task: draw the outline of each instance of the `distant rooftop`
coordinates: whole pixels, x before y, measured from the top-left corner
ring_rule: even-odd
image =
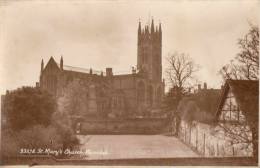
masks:
[[[188,96],[183,98],[178,106],[178,111],[180,114],[182,119],[186,120],[193,121],[193,120],[205,123],[211,123],[214,119],[221,91],[220,89],[201,89],[201,90]]]

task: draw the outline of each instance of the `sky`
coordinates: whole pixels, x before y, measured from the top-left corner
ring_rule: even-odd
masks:
[[[41,59],[44,59],[45,66],[51,55],[58,62],[62,54],[64,60],[64,64],[67,65],[104,71],[106,67],[112,67],[114,72],[122,73],[130,72],[131,66],[137,65],[137,31],[139,18],[143,25],[147,24],[153,17],[156,25],[158,25],[160,21],[162,25],[162,51],[163,73],[167,67],[166,57],[175,51],[187,53],[201,68],[197,75],[200,82],[207,82],[209,88],[220,88],[221,82],[221,78],[217,73],[220,68],[234,58],[239,51],[236,40],[246,34],[249,28],[249,23],[258,24],[259,18],[260,5],[259,1],[250,0],[238,1],[231,0],[209,1],[136,1],[82,1],[77,0],[72,2],[64,0],[48,1],[41,0],[35,1],[8,1],[0,0],[0,94],[4,94],[7,89],[10,90],[23,86],[34,86],[39,80]]]

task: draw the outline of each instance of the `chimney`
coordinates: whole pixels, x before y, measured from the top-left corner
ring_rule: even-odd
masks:
[[[207,84],[208,83],[204,82],[204,90],[207,90]]]
[[[112,68],[106,68],[106,76],[111,77],[109,76],[113,76]]]
[[[63,57],[61,55],[60,64],[60,69],[63,70]]]
[[[200,92],[201,88],[201,84],[198,84],[198,89]]]
[[[135,74],[136,72],[136,70],[133,66],[132,68],[132,74]]]
[[[40,87],[39,82],[36,82],[36,87]]]

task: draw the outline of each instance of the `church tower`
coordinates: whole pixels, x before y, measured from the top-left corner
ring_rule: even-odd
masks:
[[[137,68],[139,72],[143,72],[147,74],[149,79],[155,82],[161,82],[162,80],[162,60],[161,62],[162,56],[162,34],[161,23],[155,28],[154,24],[154,20],[152,19],[151,25],[145,25],[143,29],[142,30],[141,23],[142,22],[139,22],[138,31],[138,37],[137,58]]]

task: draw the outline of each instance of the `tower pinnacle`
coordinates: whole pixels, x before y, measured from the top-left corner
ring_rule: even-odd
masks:
[[[43,72],[44,66],[44,62],[42,58],[41,65],[41,74]]]
[[[152,17],[151,29],[151,33],[154,33],[154,21]]]
[[[60,69],[63,70],[63,56],[61,54],[60,65]]]
[[[141,23],[139,18],[139,20],[138,33],[139,34],[141,34]]]

